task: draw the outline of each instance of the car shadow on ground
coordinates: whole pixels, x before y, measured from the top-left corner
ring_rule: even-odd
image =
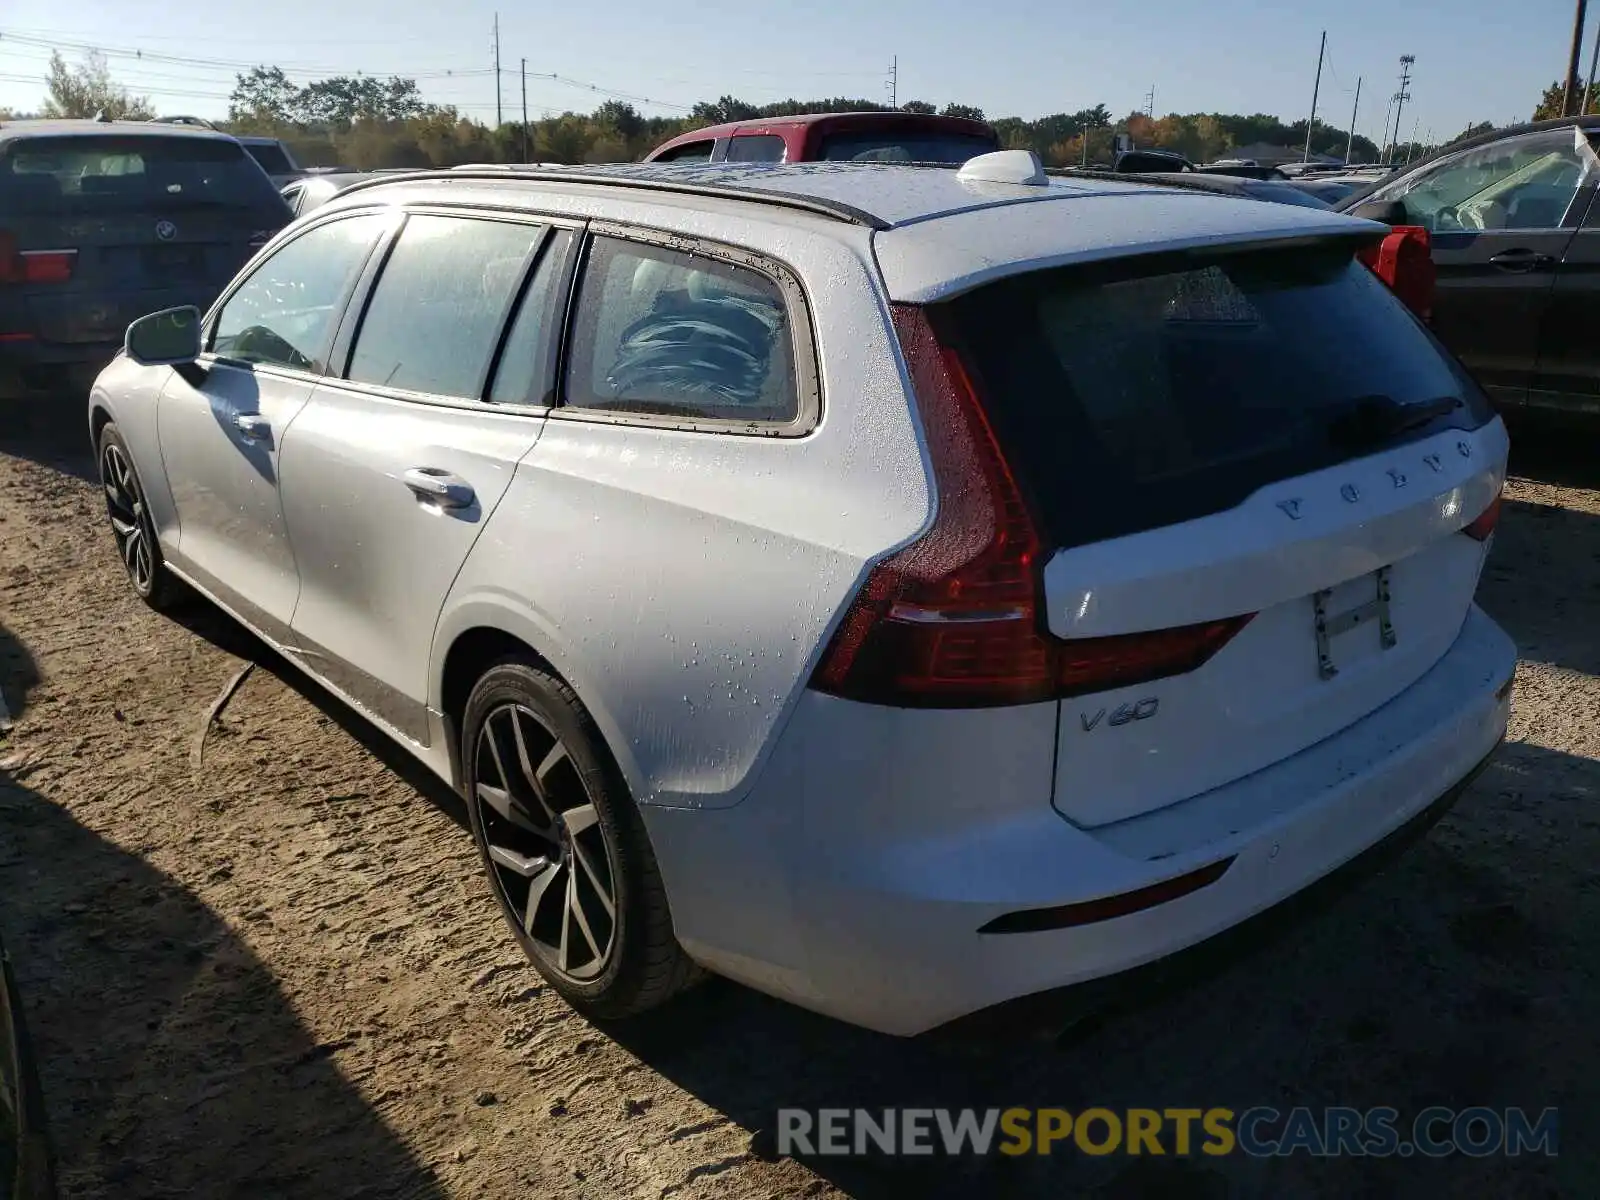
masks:
[[[1506,499],[1477,594],[1478,603],[1513,637],[1522,660],[1546,663],[1590,675],[1600,676],[1600,515],[1566,507]]]
[[[1536,415],[1513,414],[1505,418],[1511,442],[1509,470],[1511,475],[1558,486],[1600,490],[1600,461],[1593,449],[1599,422],[1560,421]]]
[[[753,1132],[756,1154],[773,1153],[778,1108],[992,1107],[1147,1108],[1394,1106],[1407,1121],[1427,1105],[1560,1108],[1561,1157],[1415,1159],[1186,1157],[1167,1157],[1091,1156],[1065,1142],[1050,1156],[926,1159],[798,1157],[805,1165],[858,1200],[949,1196],[1130,1197],[1497,1195],[1600,1195],[1600,1153],[1578,1133],[1600,1122],[1600,1046],[1587,1031],[1600,1005],[1600,952],[1591,933],[1600,916],[1599,762],[1524,745],[1507,746],[1443,822],[1392,866],[1334,899],[1329,907],[1257,944],[1253,953],[1048,1042],[1016,1034],[950,1043],[883,1038],[799,1011],[729,984],[714,983],[643,1023],[606,1030],[653,1068]]]
[[[64,1195],[169,1196],[442,1196],[444,1191],[341,1074],[324,1046],[303,1026],[267,968],[217,914],[131,848],[110,844],[28,783],[49,776],[49,755],[33,760],[0,737],[0,932],[12,957],[40,1070]],[[0,626],[0,670],[8,708],[20,716],[36,674],[28,651]]]
[[[88,423],[87,397],[61,394],[18,400],[0,399],[0,453],[38,463],[89,481],[97,480],[95,455],[90,442]]]

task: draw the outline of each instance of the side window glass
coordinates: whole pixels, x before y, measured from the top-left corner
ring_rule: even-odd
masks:
[[[714,139],[692,143],[676,148],[662,155],[657,161],[684,162],[710,162],[715,144]]]
[[[1576,193],[1600,170],[1600,160],[1582,131],[1568,128],[1491,143],[1446,159],[1426,170],[1375,191],[1372,199],[1404,201],[1408,219],[1435,232],[1559,229]]]
[[[735,136],[730,142],[726,160],[730,162],[763,162],[778,163],[783,161],[785,156],[785,144],[782,137],[774,135]]]
[[[379,276],[358,331],[348,372],[350,381],[469,399],[479,398],[486,371],[530,255],[545,232],[542,226],[448,216],[418,215],[409,218]]]
[[[243,362],[277,365],[305,371],[326,371],[324,358],[346,297],[386,219],[373,214],[334,221],[311,230],[284,245],[254,270],[246,282],[229,298],[216,318],[210,349],[220,356]]]
[[[686,418],[781,422],[795,419],[799,406],[789,314],[779,285],[763,274],[707,257],[600,236],[593,241],[581,282],[564,402],[573,407]]]
[[[570,230],[557,230],[540,256],[534,275],[527,285],[502,350],[488,397],[492,403],[549,405],[552,401],[551,391],[565,290],[560,286],[567,277],[567,266],[574,238]]]

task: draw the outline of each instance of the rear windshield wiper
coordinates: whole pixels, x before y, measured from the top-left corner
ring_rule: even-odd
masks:
[[[1459,397],[1445,396],[1423,402],[1401,403],[1388,395],[1376,394],[1358,398],[1342,408],[1328,424],[1328,435],[1333,443],[1343,449],[1352,449],[1370,447],[1424,427],[1436,419],[1448,415],[1465,405]]]

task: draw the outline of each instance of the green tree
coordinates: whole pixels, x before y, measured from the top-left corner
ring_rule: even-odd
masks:
[[[911,100],[900,106],[902,112],[924,115],[936,115],[938,110],[934,105],[921,100]]]
[[[981,108],[960,104],[953,103],[945,105],[941,115],[945,116],[980,121],[985,120],[984,112]]]
[[[300,108],[300,89],[289,80],[281,68],[258,66],[248,72],[237,74],[235,86],[229,98],[229,121],[234,123],[249,122],[255,125],[292,123]]]
[[[1533,121],[1557,118],[1564,115],[1562,108],[1565,97],[1565,83],[1558,80],[1545,90],[1533,114]],[[1600,82],[1592,89],[1586,95],[1580,97],[1584,102],[1582,113],[1600,112]]]
[[[46,79],[47,93],[41,112],[48,117],[81,118],[103,117],[110,120],[147,120],[155,116],[155,111],[148,97],[132,96],[111,78],[104,56],[97,51],[88,51],[78,66],[70,68],[58,52],[52,52]]]

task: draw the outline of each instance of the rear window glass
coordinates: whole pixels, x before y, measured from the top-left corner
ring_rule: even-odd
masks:
[[[786,422],[797,417],[799,404],[789,315],[780,286],[764,274],[708,257],[602,237],[593,241],[580,288],[565,399],[570,407],[697,419]]]
[[[295,169],[282,147],[276,144],[247,143],[244,148],[268,174],[292,174]]]
[[[115,211],[162,211],[211,207],[267,209],[282,213],[284,201],[236,141],[142,135],[138,136],[84,136],[18,139],[0,160],[0,211],[29,215]]]
[[[841,132],[827,135],[822,140],[819,158],[830,161],[869,161],[957,164],[997,149],[996,140],[984,136],[940,133],[902,133],[881,130]]]
[[[1468,376],[1369,270],[1351,259],[1346,249],[1265,251],[1132,267],[1070,268],[1003,281],[953,302],[941,313],[975,369],[986,405],[1057,545],[1076,545],[1187,520],[1233,507],[1263,485],[1370,453],[1448,426],[1476,427],[1491,417],[1487,402]]]

